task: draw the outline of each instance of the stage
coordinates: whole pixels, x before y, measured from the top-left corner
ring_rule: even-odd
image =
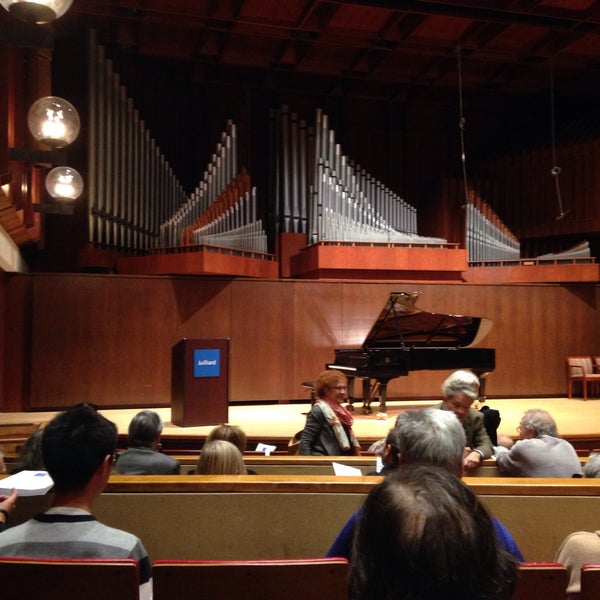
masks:
[[[532,408],[541,408],[547,410],[557,422],[559,434],[570,441],[579,449],[591,449],[600,448],[600,399],[591,399],[584,401],[580,398],[564,398],[551,398],[490,399],[485,404],[491,408],[499,410],[502,420],[497,432],[511,436],[517,436],[516,428],[525,410]],[[248,436],[248,450],[254,450],[258,442],[276,444],[279,450],[284,450],[290,438],[304,427],[306,414],[310,409],[310,402],[284,404],[230,405],[228,422],[242,427]],[[385,437],[400,412],[409,409],[417,409],[438,404],[437,401],[390,401],[387,405],[387,418],[378,417],[378,404],[372,403],[373,414],[366,415],[361,411],[362,403],[356,402],[354,406],[354,430],[364,449],[375,440]],[[154,408],[162,417],[165,423],[162,440],[164,450],[199,450],[206,436],[215,424],[193,427],[179,427],[172,424],[170,408]],[[53,418],[54,412],[21,412],[17,413],[0,413],[0,425],[17,425],[27,423],[43,423]],[[141,409],[135,408],[121,409],[103,409],[99,411],[118,426],[120,441],[123,445],[130,420]]]

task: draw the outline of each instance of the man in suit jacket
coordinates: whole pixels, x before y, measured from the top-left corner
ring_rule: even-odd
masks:
[[[155,474],[164,475],[180,473],[180,462],[158,451],[160,447],[160,438],[164,424],[159,414],[151,410],[143,410],[136,414],[130,424],[128,434],[128,449],[119,453],[115,468],[119,474],[142,474],[146,475]]]
[[[463,468],[467,473],[479,466],[484,459],[491,457],[494,451],[494,447],[486,431],[482,413],[471,407],[474,402],[479,396],[479,380],[475,374],[469,371],[458,370],[451,374],[442,384],[442,391],[444,398],[438,408],[453,412],[462,424],[466,438],[465,456],[463,463]]]

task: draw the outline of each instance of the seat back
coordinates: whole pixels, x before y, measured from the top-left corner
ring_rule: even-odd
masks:
[[[139,582],[137,561],[129,559],[51,559],[0,557],[0,580],[2,584],[1,600],[22,600],[26,598],[44,598],[44,600],[64,600],[70,598],[81,598],[87,600],[139,600]]]
[[[566,596],[566,592],[568,581],[568,575],[566,567],[562,564],[553,562],[535,563],[521,563],[519,566],[517,583],[515,593],[513,597],[514,600],[564,600]]]
[[[588,356],[583,357],[567,357],[568,372],[570,377],[581,377],[584,375],[588,375],[594,373],[592,358]]]
[[[598,600],[600,597],[600,564],[584,564],[581,569],[581,587],[580,600]]]
[[[274,560],[248,561],[197,561],[193,560],[179,561],[158,560],[153,563],[153,578],[154,600],[169,600],[191,597],[210,600],[229,600],[233,598],[243,598],[247,600],[264,600],[268,598],[284,598],[288,600],[306,600],[312,598],[327,598],[327,600],[348,600],[348,562],[344,559],[332,558],[327,559]]]

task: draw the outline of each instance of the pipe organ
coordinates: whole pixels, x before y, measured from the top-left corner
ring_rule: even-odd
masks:
[[[591,258],[591,250],[588,241],[583,241],[563,251],[554,253],[550,253],[539,255],[536,258],[541,261],[550,259],[553,260],[569,260],[573,259],[575,260],[582,259],[586,260]]]
[[[417,209],[344,154],[326,115],[318,108],[312,125],[285,106],[270,112],[268,202],[261,204],[247,172],[238,165],[237,126],[229,120],[195,190],[187,195],[151,134],[104,51],[91,34],[89,43],[88,114],[88,223],[90,247],[118,255],[106,263],[121,269],[147,269],[151,272],[209,273],[261,277],[277,277],[278,263],[268,249],[278,246],[280,234],[301,234],[280,242],[289,261],[284,276],[347,277],[353,269],[365,277],[391,278],[397,277],[460,279],[468,267],[489,265],[494,261],[520,261],[520,243],[479,195],[471,190],[465,212],[465,249],[440,237],[420,236],[417,231]],[[561,258],[589,257],[589,246],[579,245]],[[207,268],[205,256],[192,257],[193,253],[229,256],[229,260],[215,260]],[[364,247],[358,256],[349,248],[371,246],[367,261]],[[171,256],[187,254],[182,267]],[[325,248],[341,245],[345,256]],[[161,256],[160,261],[140,261],[153,256]],[[268,215],[268,227],[261,216]]]
[[[261,220],[257,218],[257,194],[246,171],[238,172],[236,126],[229,121],[195,191],[187,195],[133,104],[105,52],[91,37],[89,52],[89,130],[88,153],[89,238],[93,247],[128,253],[168,252],[172,247],[209,245],[261,253],[267,253],[267,236]]]
[[[271,112],[271,125],[275,134],[270,137],[277,139],[275,158],[272,162],[277,174],[274,197],[277,232],[306,233],[309,245],[323,241],[416,244],[444,244],[447,240],[417,235],[417,210],[345,155],[335,137],[335,131],[329,127],[329,118],[319,108],[316,112],[314,129],[284,106]]]
[[[88,54],[88,108],[89,118],[88,141],[88,169],[87,176],[89,240],[93,247],[134,253],[145,252],[158,244],[160,224],[185,201],[185,193],[167,160],[162,154],[146,125],[114,70],[112,61],[106,58],[104,48],[96,45],[94,36],[90,34]]]
[[[508,229],[489,205],[474,192],[469,190],[469,201],[466,205],[466,244],[469,263],[490,260],[520,260],[520,243],[516,236]]]

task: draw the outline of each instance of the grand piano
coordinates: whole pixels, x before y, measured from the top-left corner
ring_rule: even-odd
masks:
[[[437,370],[469,368],[480,376],[483,396],[484,376],[495,368],[495,350],[491,348],[474,348],[491,329],[492,321],[486,318],[447,314],[440,314],[423,311],[415,306],[421,292],[393,292],[360,348],[352,349],[335,349],[335,360],[325,366],[329,369],[336,369],[345,373],[349,380],[349,400],[352,407],[355,379],[363,379],[363,412],[371,413],[371,400],[378,394],[380,412],[385,413],[387,397],[387,385],[390,380],[417,370]]]

